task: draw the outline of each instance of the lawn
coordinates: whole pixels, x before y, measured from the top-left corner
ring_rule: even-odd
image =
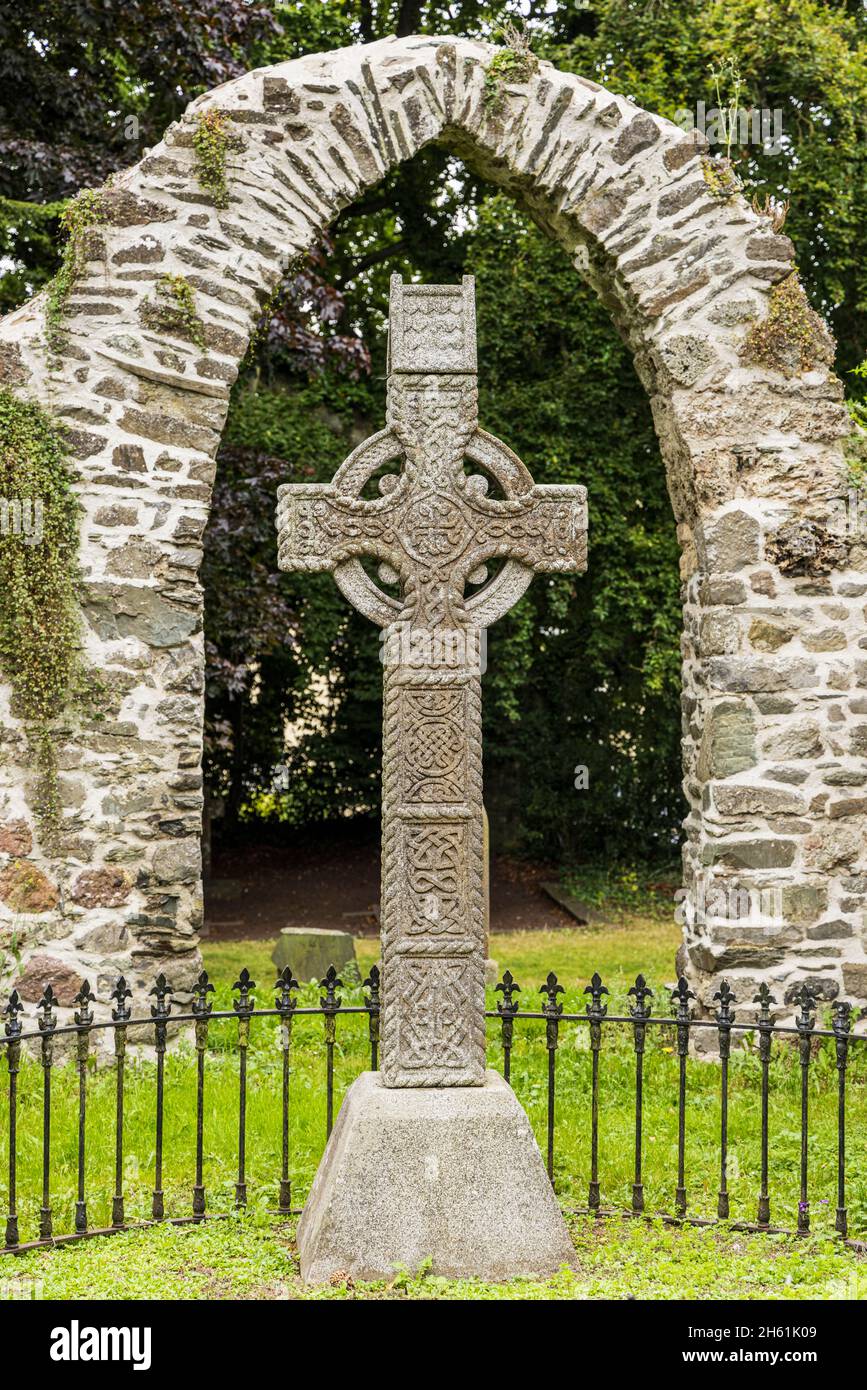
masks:
[[[164,1288],[164,1296],[216,1296],[231,1289],[254,1296],[313,1296],[299,1289],[289,1227],[274,1223],[281,1149],[280,1032],[276,1019],[255,1019],[251,1029],[247,1131],[248,1215],[232,1217],[237,1160],[238,1075],[235,1018],[211,1023],[205,1081],[204,1160],[208,1210],[230,1216],[205,1228],[164,1228],[22,1257],[13,1270],[40,1274],[48,1297],[68,1288]],[[832,1047],[819,1043],[810,1070],[810,1198],[814,1243],[691,1228],[682,1231],[618,1218],[595,1223],[574,1217],[578,1267],[547,1286],[523,1285],[472,1290],[477,1297],[591,1297],[628,1291],[654,1296],[738,1296],[823,1297],[858,1268],[856,1258],[831,1240],[836,1193],[836,1073]],[[615,927],[495,936],[490,950],[523,986],[520,1002],[529,1011],[540,1007],[539,983],[552,967],[564,982],[566,1012],[584,1010],[583,986],[597,968],[611,988],[611,1013],[624,1008],[627,988],[641,968],[655,990],[654,1009],[666,1013],[677,929],[670,923],[625,915]],[[555,1188],[567,1213],[586,1205],[589,1173],[590,1056],[587,1024],[562,1024],[557,1061]],[[624,1209],[631,1197],[635,1066],[630,1026],[605,1025],[600,1070],[600,1174],[603,1206]],[[644,1176],[647,1212],[673,1211],[677,1166],[677,1060],[670,1028],[651,1029],[645,1061]],[[290,1176],[293,1208],[302,1206],[325,1142],[325,1059],[323,1019],[300,1016],[292,1027]],[[192,1047],[176,1038],[167,1060],[163,1178],[167,1216],[190,1213],[195,1155],[196,1069]],[[792,1228],[798,1215],[800,1067],[793,1047],[777,1043],[771,1068],[771,1209],[773,1221]],[[728,1171],[732,1219],[754,1220],[759,1186],[759,1063],[754,1048],[737,1049],[731,1062]],[[690,1215],[714,1216],[719,1178],[719,1068],[713,1063],[689,1061],[686,1176]],[[148,1219],[154,1166],[155,1069],[152,1060],[128,1060],[124,1178],[127,1220]],[[115,1076],[111,1065],[99,1065],[88,1076],[86,1185],[90,1226],[109,1224],[113,1189]],[[77,1078],[71,1066],[53,1072],[52,1197],[56,1232],[72,1230],[77,1170]],[[37,1233],[41,1166],[41,1067],[27,1057],[20,1076],[18,1175],[21,1240]],[[848,1092],[848,1199],[851,1234],[867,1234],[867,1168],[858,1139],[867,1122],[867,1056],[853,1047]],[[512,1056],[512,1084],[544,1143],[547,1063],[544,1022],[518,1019]],[[274,972],[267,942],[205,944],[206,966],[217,984],[215,1008],[231,1008],[231,985],[243,965],[251,970],[260,1004],[270,1003]],[[368,1021],[364,1014],[338,1017],[335,1056],[336,1104],[353,1078],[369,1064]],[[458,1296],[461,1288],[428,1279],[350,1293],[354,1296]],[[503,1068],[499,1021],[489,1021],[489,1065]],[[358,942],[362,976],[378,956],[378,941]],[[341,992],[347,1003],[361,1002],[360,985],[348,982]],[[314,1005],[320,990],[307,983],[299,1002]],[[240,1263],[231,1253],[249,1240],[248,1252]],[[4,1124],[0,1165],[6,1164]],[[342,1296],[341,1288],[315,1296]]]
[[[160,1226],[148,1231],[123,1233],[52,1251],[40,1250],[10,1261],[0,1295],[10,1298],[28,1293],[43,1299],[237,1299],[377,1300],[392,1299],[561,1300],[639,1297],[650,1299],[847,1299],[867,1297],[867,1260],[826,1239],[748,1236],[725,1230],[667,1227],[660,1222],[580,1217],[568,1221],[575,1248],[574,1266],[543,1282],[525,1278],[498,1284],[439,1278],[427,1273],[398,1272],[390,1282],[367,1284],[342,1280],[312,1289],[301,1284],[294,1242],[294,1224],[265,1217],[235,1217],[199,1226]]]

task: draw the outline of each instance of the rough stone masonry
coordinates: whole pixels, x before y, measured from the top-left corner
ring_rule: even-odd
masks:
[[[685,819],[685,968],[705,1007],[723,970],[747,1011],[759,980],[768,980],[781,1005],[804,978],[825,995],[867,1001],[867,789],[867,558],[863,535],[839,526],[848,491],[841,442],[849,428],[840,385],[821,356],[810,370],[744,361],[745,335],[767,315],[770,294],[791,269],[791,243],[706,171],[701,143],[621,97],[543,62],[528,82],[506,86],[496,110],[484,97],[490,45],[453,37],[414,37],[315,55],[244,76],[199,99],[144,158],[113,181],[67,309],[68,344],[58,363],[48,362],[44,293],[0,322],[0,379],[16,393],[42,403],[67,427],[80,497],[87,656],[110,686],[103,723],[68,723],[56,730],[64,811],[63,842],[54,855],[38,839],[24,732],[0,690],[0,909],[5,937],[18,933],[24,996],[32,1002],[45,976],[89,977],[102,998],[119,969],[139,988],[160,967],[182,989],[198,970],[203,656],[198,571],[216,453],[231,388],[264,292],[279,282],[289,258],[311,247],[337,212],[426,144],[436,140],[516,197],[567,252],[611,313],[651,399],[682,551]],[[193,139],[203,112],[221,110],[233,137],[227,164],[229,205],[221,209],[197,182]],[[165,273],[183,275],[192,288],[205,346],[151,325],[147,307]],[[764,894],[781,909],[771,926],[755,921],[753,905]],[[727,908],[747,895],[751,911],[735,918]]]

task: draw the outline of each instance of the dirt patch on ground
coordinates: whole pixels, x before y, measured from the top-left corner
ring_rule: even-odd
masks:
[[[215,850],[211,879],[205,889],[205,936],[214,941],[273,937],[283,927],[341,929],[363,937],[379,933],[380,862],[378,832],[374,826],[326,828],[319,834],[306,833],[282,843],[250,842]],[[544,894],[539,882],[558,877],[551,865],[533,865],[493,855],[491,861],[491,931],[556,930],[576,923]]]

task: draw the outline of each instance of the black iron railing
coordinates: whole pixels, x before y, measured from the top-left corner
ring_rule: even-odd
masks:
[[[278,1019],[281,1062],[280,1174],[275,1182],[276,1214],[292,1215],[290,1104],[292,1029],[295,1018],[313,1014],[324,1018],[326,1139],[333,1128],[335,1084],[334,1058],[338,1016],[366,1015],[371,1070],[377,1070],[380,1035],[380,973],[374,966],[362,984],[362,1004],[345,1004],[338,992],[344,986],[332,966],[321,982],[318,1006],[298,1002],[299,983],[287,966],[275,981],[273,1007],[257,1007],[252,993],[256,987],[245,968],[235,983],[232,1009],[217,1010],[213,1004],[214,986],[204,971],[197,981],[188,1011],[173,1011],[170,986],[161,974],[151,990],[150,1017],[134,1017],[128,983],[120,977],[111,994],[111,1018],[95,1017],[95,998],[86,982],[78,992],[72,1023],[58,1020],[56,996],[49,984],[37,1007],[36,1027],[25,1027],[22,1002],[14,990],[4,1010],[8,1092],[8,1200],[4,1248],[9,1253],[129,1227],[123,1187],[127,1042],[131,1030],[143,1031],[155,1057],[154,1182],[150,1204],[152,1222],[166,1220],[162,1174],[168,1026],[191,1025],[196,1055],[195,1173],[189,1215],[167,1218],[176,1223],[207,1218],[204,1166],[206,1065],[211,1025],[232,1020],[237,1030],[238,1075],[236,1209],[247,1206],[247,1056],[253,1019]],[[797,1232],[810,1231],[809,1178],[810,1071],[816,1046],[824,1039],[832,1040],[837,1074],[836,1119],[836,1232],[848,1237],[846,1145],[847,1072],[852,1045],[867,1041],[867,1035],[853,1032],[851,1006],[842,1000],[833,1004],[831,1028],[817,1027],[818,996],[808,983],[800,987],[793,1024],[778,1023],[771,1014],[776,1002],[764,984],[753,1002],[759,1006],[750,1021],[734,1016],[735,995],[724,980],[714,997],[714,1017],[694,1016],[691,1006],[695,996],[682,977],[671,994],[672,1014],[653,1015],[651,990],[641,974],[628,992],[628,1012],[609,1015],[606,987],[597,973],[585,988],[585,1010],[568,1014],[559,998],[566,991],[553,972],[538,990],[545,997],[539,1010],[522,1010],[517,999],[521,989],[508,970],[495,988],[502,997],[486,1017],[498,1021],[505,1080],[511,1081],[516,1022],[542,1021],[547,1052],[546,1157],[548,1175],[554,1181],[557,1102],[557,1058],[564,1026],[587,1027],[590,1054],[589,1177],[586,1211],[602,1216],[599,1168],[599,1110],[603,1037],[614,1028],[631,1030],[634,1055],[634,1147],[630,1214],[644,1215],[644,1063],[649,1030],[669,1029],[677,1059],[677,1178],[672,1219],[705,1221],[687,1216],[686,1149],[688,1104],[687,1071],[691,1034],[702,1029],[716,1033],[719,1064],[719,1184],[716,1219],[729,1220],[729,1068],[733,1036],[756,1033],[760,1072],[760,1181],[755,1222],[735,1222],[742,1229],[771,1230],[769,1183],[769,1108],[770,1066],[774,1041],[795,1040],[800,1068],[800,1145]],[[112,1034],[115,1066],[114,1177],[110,1227],[93,1228],[88,1221],[86,1177],[88,1073],[95,1034]],[[77,1078],[77,1178],[73,1232],[56,1235],[52,1206],[52,1075],[58,1064],[54,1044],[63,1036],[72,1037]],[[42,1072],[42,1184],[38,1239],[21,1242],[18,1215],[19,1076],[24,1046],[36,1046]]]

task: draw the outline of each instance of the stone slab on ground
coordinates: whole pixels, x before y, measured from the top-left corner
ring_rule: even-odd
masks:
[[[301,1219],[297,1237],[303,1278],[309,1283],[325,1283],[338,1274],[368,1281],[391,1277],[399,1267],[415,1271],[429,1258],[433,1275],[500,1280],[523,1275],[549,1276],[574,1260],[574,1250],[528,1119],[508,1083],[490,1070],[481,1086],[415,1088],[383,1086],[379,1073],[364,1072],[348,1090]]]
[[[330,965],[334,965],[338,973],[350,963],[355,964],[355,940],[350,933],[337,930],[302,928],[283,928],[280,933],[271,958],[279,972],[287,966],[291,966],[296,979],[303,983],[315,978],[318,982],[322,979]]]
[[[551,881],[545,881],[539,885],[550,898],[567,912],[581,925],[590,925],[605,924],[607,919],[605,913],[595,908],[589,906],[586,902],[571,894],[561,884]]]

